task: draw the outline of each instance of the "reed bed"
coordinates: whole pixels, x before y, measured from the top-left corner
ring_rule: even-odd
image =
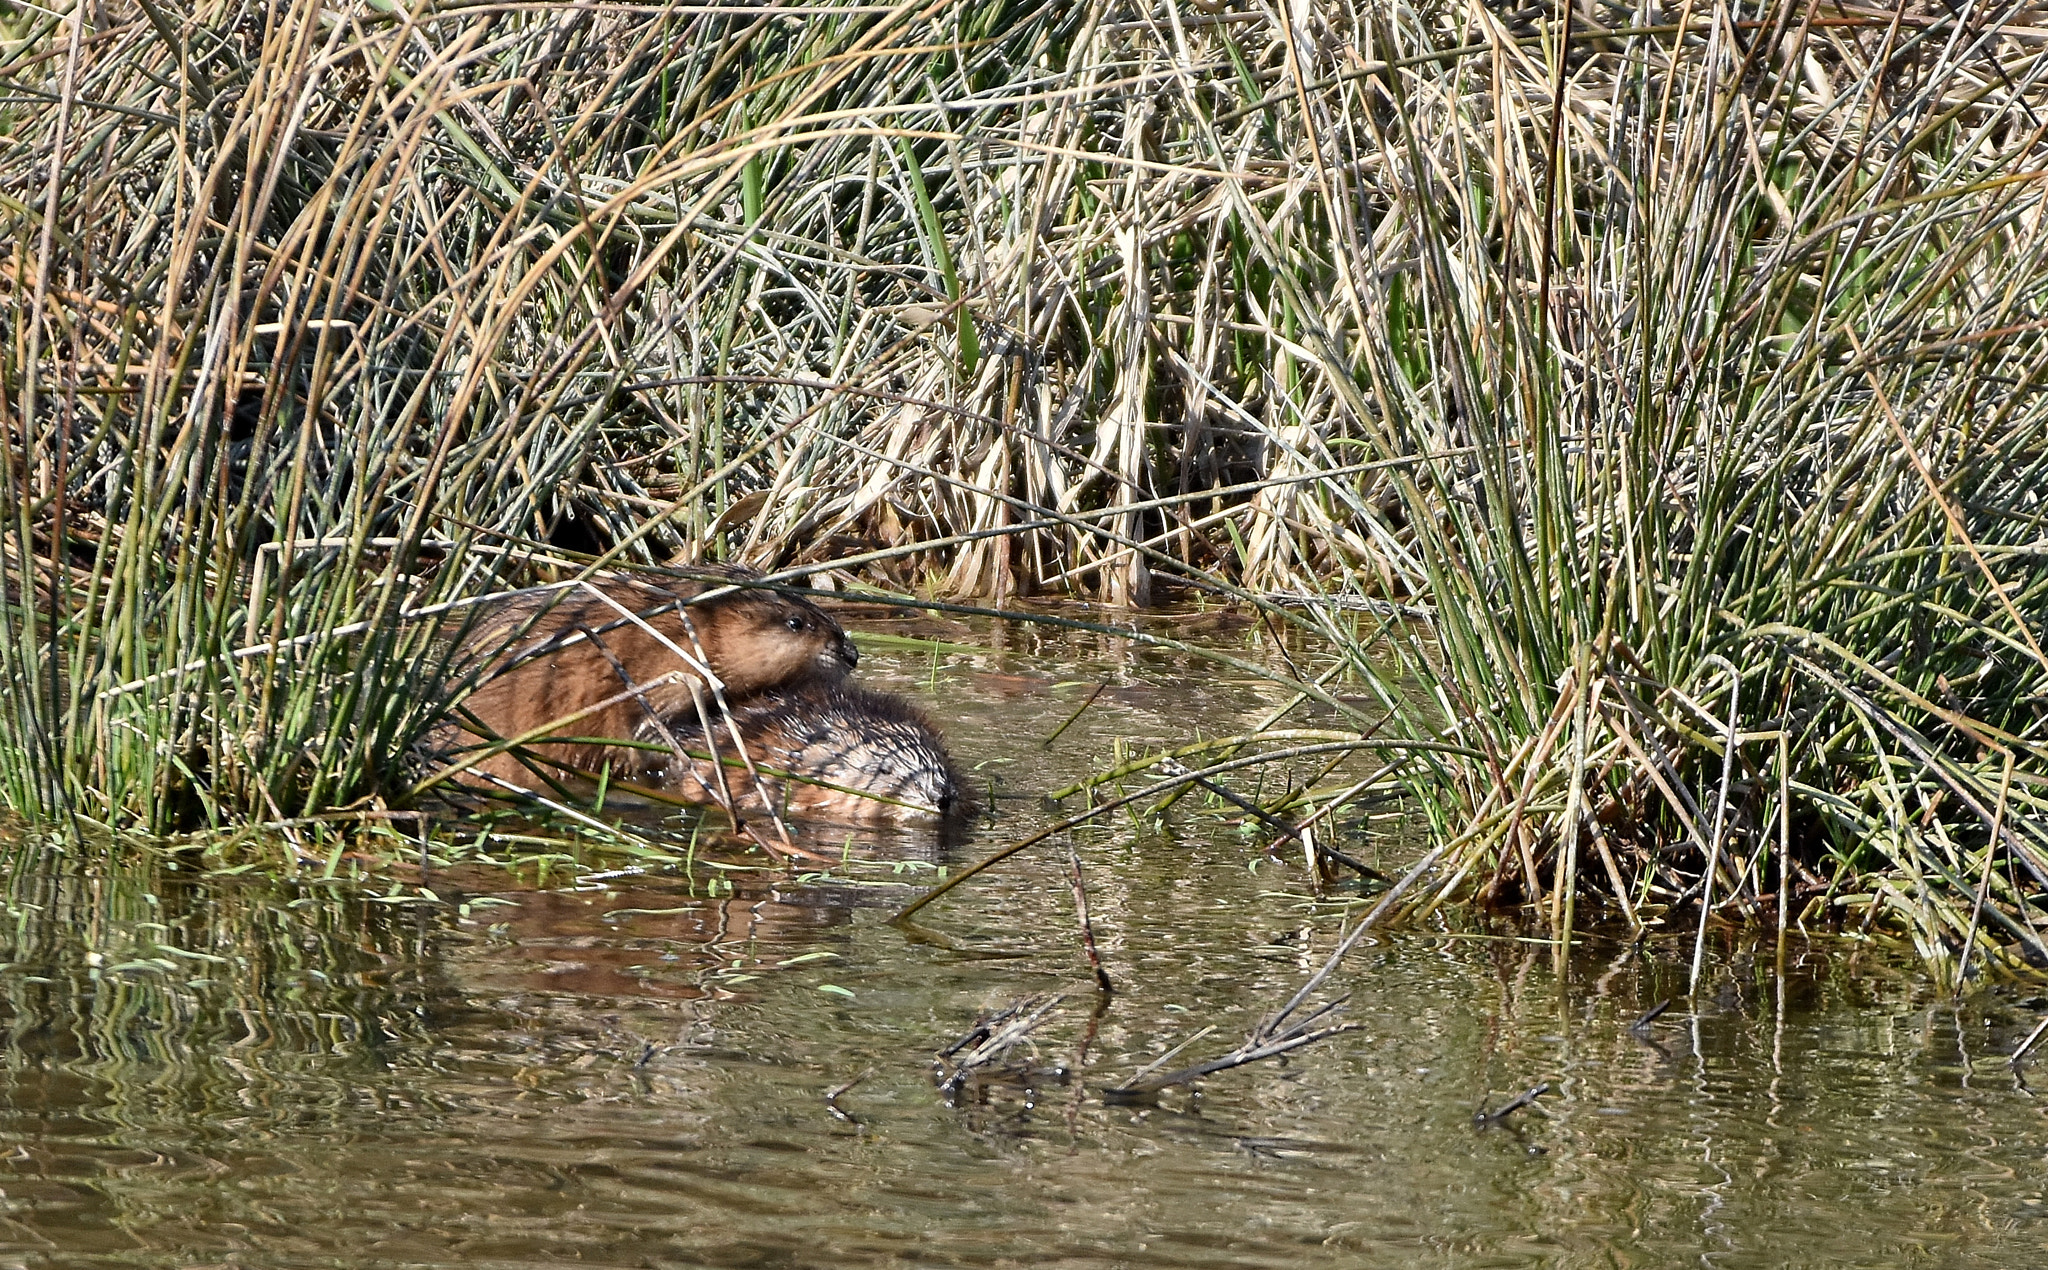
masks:
[[[1974,957],[2009,968],[2048,964],[2036,923],[2048,861],[2041,825],[2044,596],[2048,591],[2039,497],[2043,439],[2041,36],[1896,11],[1767,6],[1713,11],[1670,35],[1639,13],[1640,35],[1594,38],[1514,75],[1506,62],[1412,71],[1386,149],[1415,193],[1380,259],[1413,262],[1383,294],[1385,323],[1359,343],[1374,408],[1399,445],[1471,452],[1400,472],[1400,501],[1434,620],[1390,635],[1427,695],[1385,695],[1411,732],[1435,723],[1487,757],[1412,773],[1445,843],[1448,872],[1409,916],[1477,883],[1483,896],[1533,905],[1568,935],[1579,896],[1597,891],[1618,916],[1640,925],[1680,905],[1702,938],[1714,916],[1837,917],[1906,934],[1939,972],[1959,980]]]
[[[1468,897],[1528,907],[1567,934],[1592,902],[1624,922],[1839,919],[1909,935],[1943,975],[2048,963],[2036,922],[2047,876],[2043,512],[2043,41],[2033,9],[1807,3],[1533,6],[1170,0],[877,5],[115,3],[0,9],[0,294],[8,602],[0,787],[15,810],[153,829],[375,815],[404,787],[407,750],[462,684],[445,651],[469,597],[618,562],[741,557],[832,588],[928,597],[1084,596],[1129,606],[1213,593],[1334,639],[1380,709],[1344,725],[1427,810],[1443,870],[1407,911]],[[1352,784],[1309,794],[1292,816],[1368,794]]]

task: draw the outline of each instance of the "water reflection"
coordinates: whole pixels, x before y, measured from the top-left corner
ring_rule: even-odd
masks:
[[[0,935],[0,1264],[1013,1265],[1536,1265],[2032,1264],[2044,1241],[2044,1104],[2013,1081],[2003,1061],[2048,1001],[1993,991],[1956,1007],[1932,998],[1911,961],[1859,943],[1776,947],[1725,936],[1696,1002],[1683,997],[1690,949],[1677,937],[1636,947],[1593,935],[1569,956],[1487,924],[1392,934],[1357,951],[1338,984],[1362,1030],[1145,1107],[1109,1106],[1099,1093],[1211,1023],[1189,1058],[1224,1050],[1320,963],[1337,934],[1337,903],[1311,900],[1301,870],[1238,833],[1230,809],[1183,802],[1162,827],[1128,818],[1081,839],[1098,937],[1119,993],[1099,1009],[1077,944],[1061,852],[1018,858],[928,915],[935,941],[915,942],[885,919],[916,885],[1043,822],[1031,797],[1129,743],[1184,739],[1189,719],[1238,719],[1260,708],[1260,689],[1181,667],[1013,633],[1009,651],[869,653],[883,686],[929,702],[970,765],[1002,774],[1001,821],[953,852],[862,844],[799,874],[712,867],[525,892],[487,869],[365,885],[197,877],[186,860],[16,848]],[[931,1055],[990,1007],[1057,990],[1070,994],[1033,1040],[1032,1064],[1076,1070],[1074,1082],[989,1087],[950,1106],[932,1086]],[[1035,748],[1099,681],[1144,677],[1163,699],[1098,700],[1051,751]],[[1554,1089],[1499,1130],[1475,1132],[1471,1116],[1543,1081]],[[1678,1002],[1642,1034],[1629,1025],[1664,998]],[[1346,849],[1399,854],[1402,841],[1378,836]],[[1030,683],[1010,694],[985,689],[992,675]]]

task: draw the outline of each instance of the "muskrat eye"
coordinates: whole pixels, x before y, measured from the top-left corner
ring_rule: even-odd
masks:
[[[793,616],[785,620],[785,627],[792,632],[800,632],[806,629],[807,624],[804,618],[797,616]]]

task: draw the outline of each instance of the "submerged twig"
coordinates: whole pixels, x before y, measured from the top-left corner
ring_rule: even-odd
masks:
[[[1629,1031],[1640,1034],[1646,1034],[1653,1022],[1666,1012],[1672,1003],[1670,998],[1662,1000],[1645,1012],[1629,1025]]]
[[[1316,1025],[1341,1010],[1348,1000],[1348,996],[1324,1004],[1295,1022],[1287,1024],[1285,1014],[1276,1014],[1261,1021],[1238,1047],[1221,1056],[1159,1077],[1143,1078],[1135,1077],[1106,1091],[1109,1096],[1122,1100],[1146,1097],[1174,1086],[1189,1083],[1204,1076],[1280,1055],[1336,1034],[1361,1029],[1363,1024],[1345,1023],[1322,1027]]]
[[[1084,701],[1062,721],[1060,725],[1041,742],[1041,748],[1048,748],[1098,699],[1108,686],[1106,682],[1096,684]]]
[[[1002,1009],[982,1015],[968,1031],[938,1053],[943,1075],[940,1081],[941,1090],[949,1099],[969,1081],[994,1064],[1039,1026],[1051,1011],[1065,999],[1064,992],[1023,998]]]
[[[873,1075],[876,1069],[871,1066],[849,1080],[827,1090],[824,1096],[824,1101],[829,1112],[836,1118],[857,1125],[861,1123],[857,1118],[840,1108],[836,1100]]]
[[[2044,1035],[2048,1035],[2048,1018],[2044,1018],[2020,1044],[2009,1058],[2009,1065],[2017,1069],[2034,1046],[2040,1042]]]
[[[1535,1103],[1538,1098],[1550,1092],[1551,1086],[1547,1081],[1527,1090],[1499,1108],[1489,1112],[1483,1109],[1474,1113],[1473,1122],[1475,1128],[1487,1128],[1503,1124],[1508,1116]]]

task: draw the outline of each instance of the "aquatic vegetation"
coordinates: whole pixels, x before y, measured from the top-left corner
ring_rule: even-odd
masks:
[[[7,620],[0,624],[0,793],[15,810],[155,829],[374,814],[409,787],[405,756],[462,689],[446,638],[480,592],[681,554],[782,567],[826,590],[1009,598],[1056,591],[1132,605],[1209,594],[1337,641],[1362,688],[1296,684],[1324,717],[1270,720],[1269,744],[1311,728],[1392,762],[1371,781],[1293,794],[1287,817],[1403,785],[1431,817],[1442,864],[1409,913],[1463,897],[1528,906],[1568,933],[1591,898],[1628,923],[1754,915],[1902,928],[1944,975],[2048,961],[2036,924],[2047,879],[2043,507],[2042,59],[2001,19],[1766,3],[1699,8],[984,4],[790,14],[697,6],[349,8],[302,0],[264,7],[24,9],[5,17],[0,77],[25,89],[0,116],[0,299]]]

